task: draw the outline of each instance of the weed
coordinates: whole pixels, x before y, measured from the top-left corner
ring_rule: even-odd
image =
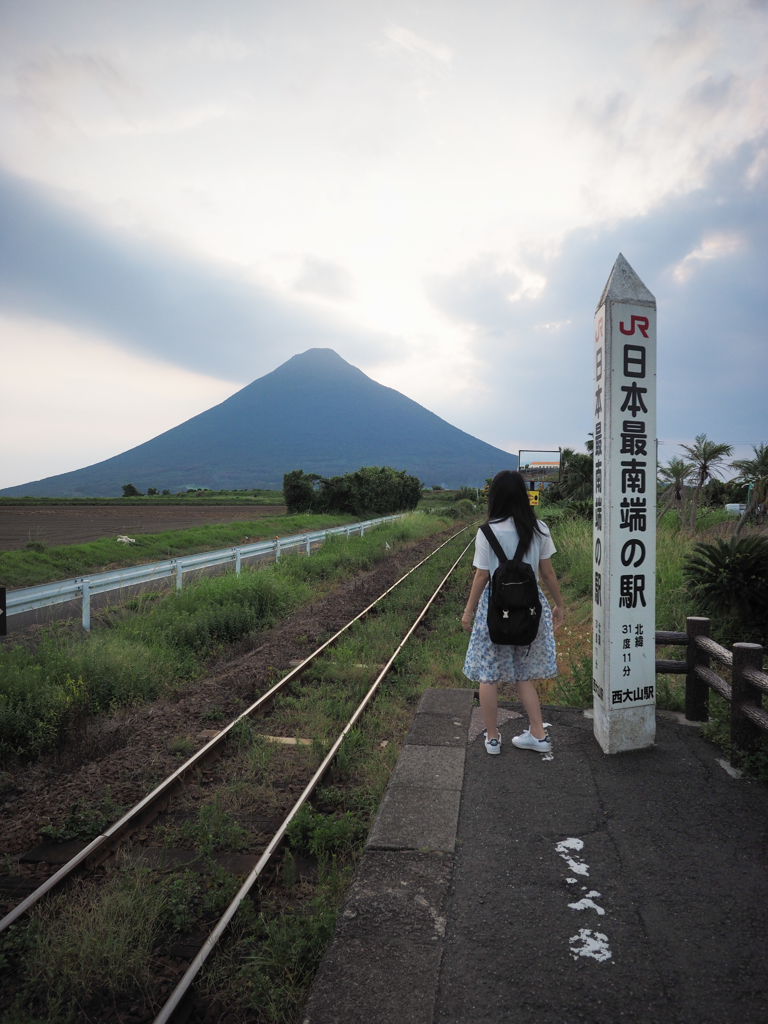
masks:
[[[20,874],[19,859],[19,854],[13,856],[7,853],[2,855],[2,859],[0,859],[0,875],[5,876],[17,876]]]
[[[282,871],[282,881],[284,888],[290,892],[293,888],[296,882],[296,869],[295,860],[291,851],[287,848],[284,853]]]
[[[240,748],[247,749],[251,748],[257,741],[258,735],[255,730],[252,721],[248,718],[243,718],[236,722],[229,734],[230,739]]]
[[[355,847],[359,846],[367,832],[367,826],[359,817],[351,812],[347,812],[339,817],[323,814],[313,810],[309,804],[304,803],[288,828],[287,837],[291,847],[301,853],[309,854],[321,859],[350,853]]]
[[[203,979],[206,993],[213,998],[212,1010],[235,1006],[248,1018],[272,1024],[294,1024],[334,929],[338,907],[348,884],[349,872],[334,866],[322,874],[314,896],[302,912],[286,909],[277,898],[264,899],[258,915],[249,910],[250,904],[245,900],[235,920],[240,936],[225,955],[218,956]]]
[[[211,722],[216,723],[224,720],[226,716],[224,712],[216,705],[211,705],[203,715],[204,719]]]
[[[731,711],[730,704],[717,694],[710,692],[709,697],[709,720],[702,725],[701,731],[703,735],[722,750],[729,756],[731,752]]]
[[[164,895],[157,888],[147,884],[147,869],[134,868],[115,873],[100,889],[83,884],[46,903],[38,903],[32,912],[24,957],[25,987],[30,1010],[41,1012],[56,1020],[85,1005],[97,995],[111,996],[138,986],[145,979],[147,960],[162,923]]]
[[[201,888],[199,880],[192,872],[187,871],[170,878],[164,887],[164,899],[163,916],[164,922],[176,932],[189,931],[199,916],[195,908],[195,903],[200,894]]]
[[[187,758],[198,749],[198,743],[188,735],[180,735],[173,738],[170,743],[169,748],[170,752],[181,759]]]
[[[768,748],[763,737],[760,747],[753,752],[742,755],[740,762],[741,769],[748,775],[763,783],[768,783]]]
[[[592,682],[593,678],[592,655],[583,655],[579,660],[571,660],[569,667],[570,671],[570,677],[558,677],[552,690],[553,696],[557,703],[567,706],[582,708],[591,707],[593,702]]]
[[[677,676],[656,675],[656,706],[662,710],[677,712],[683,712],[685,708],[685,676]]]
[[[218,793],[213,802],[198,809],[197,819],[183,821],[180,825],[170,827],[166,830],[165,841],[168,846],[172,843],[196,849],[203,855],[210,855],[220,850],[243,850],[249,845],[250,833],[235,821],[230,812],[222,808]]]
[[[318,789],[318,802],[323,806],[327,808],[333,809],[341,805],[344,799],[344,794],[338,787],[332,786]]]
[[[48,841],[60,843],[76,839],[88,841],[97,837],[121,815],[122,809],[114,804],[108,786],[105,798],[96,806],[89,805],[82,801],[77,801],[71,805],[61,826],[45,826],[39,829],[39,835]]]

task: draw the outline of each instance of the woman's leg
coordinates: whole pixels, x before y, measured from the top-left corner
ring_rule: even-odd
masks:
[[[529,680],[520,680],[516,683],[518,695],[528,716],[531,734],[538,739],[544,738],[545,732],[539,699],[533,681]],[[481,706],[482,704],[482,688],[481,690]]]
[[[499,734],[497,726],[498,699],[497,692],[497,683],[481,683],[478,684],[480,705],[487,733],[487,738],[490,740],[498,738]]]

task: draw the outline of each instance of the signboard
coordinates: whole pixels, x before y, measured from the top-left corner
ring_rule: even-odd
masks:
[[[619,254],[595,314],[594,383],[593,666],[594,733],[606,754],[652,745],[655,735],[656,398],[656,306],[654,298],[623,257]]]
[[[521,450],[519,454],[519,471],[525,480],[534,484],[539,483],[548,484],[560,482],[560,462],[561,454],[559,450],[553,451],[531,451]]]
[[[529,502],[531,506],[539,506],[539,497],[540,493],[539,490],[530,490],[526,493],[528,493]]]

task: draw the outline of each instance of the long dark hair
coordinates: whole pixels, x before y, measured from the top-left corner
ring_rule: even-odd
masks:
[[[528,552],[535,533],[544,534],[534,511],[529,501],[525,481],[519,471],[503,470],[496,474],[491,483],[488,498],[488,523],[500,522],[509,518],[513,518],[519,538],[523,541],[523,554]]]

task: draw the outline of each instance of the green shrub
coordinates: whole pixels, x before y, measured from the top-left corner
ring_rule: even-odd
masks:
[[[88,703],[87,691],[81,678],[74,679],[66,672],[62,680],[52,680],[46,676],[43,666],[35,664],[26,652],[19,650],[0,653],[5,656],[2,675],[0,675],[0,758],[4,759],[13,754],[34,756],[56,746],[79,722],[86,714]]]
[[[457,502],[464,501],[468,501],[474,505],[478,499],[476,487],[463,486],[453,495],[453,500]]]
[[[386,467],[361,467],[355,472],[329,478],[324,478],[315,473],[305,474],[303,470],[295,470],[284,475],[283,492],[289,513],[310,511],[349,514],[362,517],[368,515],[392,513],[416,508],[421,495],[421,484],[417,477]]]
[[[759,534],[726,540],[718,539],[711,543],[699,542],[684,563],[683,574],[702,610],[713,617],[719,634],[728,642],[752,640],[764,644],[768,641],[768,540]]]

